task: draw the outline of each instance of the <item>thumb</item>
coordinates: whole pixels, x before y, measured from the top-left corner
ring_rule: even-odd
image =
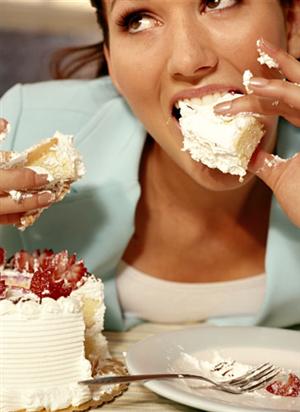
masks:
[[[274,193],[280,188],[282,182],[284,182],[287,177],[287,174],[291,171],[289,167],[289,163],[291,159],[283,159],[276,155],[268,153],[261,149],[258,149],[254,154],[248,166],[248,170],[259,177],[265,184],[271,188]]]
[[[262,150],[258,150],[251,160],[249,167],[250,171],[258,176],[273,192],[282,209],[291,221],[293,223],[300,228],[300,210],[298,206],[300,202],[300,152],[288,159],[282,159],[278,156],[267,153]]]

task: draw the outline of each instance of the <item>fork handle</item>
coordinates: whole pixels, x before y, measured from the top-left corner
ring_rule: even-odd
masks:
[[[104,385],[122,383],[126,383],[138,381],[142,381],[164,379],[193,379],[202,380],[211,383],[216,384],[207,378],[198,375],[186,374],[179,374],[161,373],[159,374],[148,374],[117,376],[107,376],[95,378],[93,379],[80,381],[79,384],[96,385]]]

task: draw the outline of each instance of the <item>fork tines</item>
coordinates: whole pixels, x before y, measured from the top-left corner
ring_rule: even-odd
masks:
[[[227,383],[231,384],[236,385],[243,391],[251,391],[262,387],[280,373],[281,368],[276,367],[268,362],[252,369],[244,375],[237,378],[231,380]]]

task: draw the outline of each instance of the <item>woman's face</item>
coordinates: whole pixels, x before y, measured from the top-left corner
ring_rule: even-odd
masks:
[[[191,92],[198,96],[231,90],[238,90],[245,92],[242,82],[242,73],[249,68],[255,76],[274,77],[274,72],[257,62],[256,40],[262,37],[278,46],[286,47],[285,19],[279,0],[209,0],[105,0],[109,29],[109,46],[106,52],[111,76],[115,85],[127,101],[135,115],[141,120],[152,137],[160,146],[187,174],[204,187],[217,190],[225,187],[229,189],[240,185],[237,178],[208,168],[200,163],[193,161],[188,154],[182,151],[182,137],[176,118],[172,116],[172,109],[176,99],[189,98]],[[262,144],[266,150],[270,151],[274,148],[277,118],[264,119],[267,131]]]

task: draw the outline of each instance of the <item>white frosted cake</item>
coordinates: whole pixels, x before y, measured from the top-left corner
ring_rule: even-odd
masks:
[[[231,117],[227,116],[218,116],[214,114],[214,106],[219,103],[237,98],[242,96],[241,94],[229,93],[223,95],[217,94],[205,96],[205,99],[197,98],[179,101],[178,106],[181,115],[179,122],[183,136],[183,151],[189,152],[193,160],[198,161],[211,168],[216,168],[225,173],[229,173],[233,175],[239,175],[241,180],[246,173],[247,167],[253,153],[264,133],[262,124],[254,115],[246,114],[239,114]]]
[[[48,176],[48,183],[38,190],[17,191],[13,190],[9,192],[13,199],[18,202],[24,198],[41,191],[49,191],[55,194],[55,201],[60,201],[70,190],[71,184],[81,178],[85,172],[85,168],[81,156],[75,147],[72,135],[64,135],[57,131],[53,137],[44,140],[21,153],[11,152],[0,152],[0,168],[5,169],[24,167],[29,168],[40,174],[44,174]],[[33,224],[40,215],[43,209],[38,209],[23,216],[18,227],[22,230]],[[7,131],[10,131],[8,126]]]
[[[48,250],[31,254],[23,251],[16,253],[9,263],[5,263],[5,252],[0,248],[0,408],[0,412],[27,411],[55,411],[73,407],[79,407],[101,398],[102,392],[77,383],[82,380],[89,379],[99,371],[109,357],[106,339],[102,334],[105,307],[104,304],[103,283],[92,275],[88,274],[82,262],[77,260],[75,255],[69,256],[66,251],[56,254]]]

